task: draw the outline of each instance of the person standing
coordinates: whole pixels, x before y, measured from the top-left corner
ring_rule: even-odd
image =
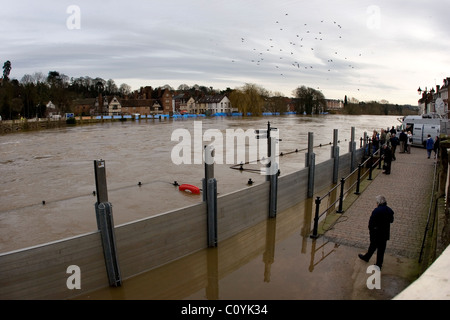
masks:
[[[399,145],[399,139],[394,132],[393,134],[392,132],[390,140],[391,143],[392,159],[394,161],[396,160],[395,153],[397,145]]]
[[[407,137],[407,153],[410,154],[412,142],[413,141],[413,137],[410,130],[409,132],[408,130]]]
[[[384,171],[381,173],[389,175],[391,170],[392,155],[392,151],[390,147],[386,144],[383,145],[383,149],[382,158],[384,159],[384,163],[383,167]]]
[[[377,207],[372,212],[369,220],[368,229],[369,227],[370,243],[369,248],[365,254],[358,254],[358,257],[364,261],[368,262],[376,250],[377,252],[376,265],[381,269],[383,264],[385,251],[387,242],[390,238],[390,225],[394,220],[394,212],[391,208],[387,206],[387,202],[385,197],[379,194],[376,198]]]
[[[432,139],[430,134],[429,133],[426,141],[426,146],[428,158],[429,159],[431,155],[432,150],[433,152],[434,143],[433,139]]]
[[[400,153],[405,153],[406,151],[406,146],[407,138],[408,138],[406,133],[405,130],[406,129],[403,129],[400,134],[399,138],[400,144]]]
[[[379,146],[379,136],[377,131],[375,130],[373,131],[372,140],[372,154],[373,154],[378,150]]]
[[[439,136],[436,136],[436,138],[434,142],[434,148],[433,146],[434,152],[434,158],[436,158],[438,156],[439,150],[440,139]]]

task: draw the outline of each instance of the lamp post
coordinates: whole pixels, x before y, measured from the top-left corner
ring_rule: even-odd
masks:
[[[432,98],[435,91],[434,92],[434,88],[428,91],[427,87],[425,87],[425,90],[423,90],[419,87],[417,91],[418,91],[419,95],[422,95],[422,100],[423,100],[425,104],[424,113],[428,113],[427,108],[427,104],[430,97]]]

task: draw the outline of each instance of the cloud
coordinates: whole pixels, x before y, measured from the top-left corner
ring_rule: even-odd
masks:
[[[394,103],[417,103],[416,88],[420,85],[429,87],[446,77],[450,42],[448,38],[449,23],[444,14],[450,10],[450,5],[441,1],[428,1],[425,9],[422,2],[415,1],[405,4],[389,1],[302,1],[208,1],[204,0],[182,1],[118,1],[98,2],[80,0],[75,2],[61,1],[16,1],[4,8],[0,41],[6,44],[1,58],[13,62],[11,76],[20,79],[23,74],[56,70],[71,77],[87,76],[128,81],[135,89],[144,85],[158,86],[168,83],[176,88],[179,84],[200,84],[217,88],[236,87],[248,83],[256,83],[271,91],[280,91],[289,96],[296,87],[303,85],[320,88],[326,97],[342,99],[344,95],[362,100],[388,100]],[[73,4],[80,9],[79,29],[68,29],[67,22],[71,15],[66,9]]]

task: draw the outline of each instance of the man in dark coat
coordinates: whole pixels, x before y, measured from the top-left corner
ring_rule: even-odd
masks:
[[[377,206],[373,211],[369,220],[370,245],[366,254],[358,254],[359,258],[367,262],[368,262],[377,249],[377,255],[376,264],[381,270],[383,262],[387,241],[390,237],[390,225],[394,220],[394,213],[392,209],[388,206],[385,197],[381,195],[376,196]]]
[[[383,150],[383,154],[382,157],[384,160],[384,171],[381,173],[386,174],[390,174],[391,168],[392,156],[392,152],[391,148],[388,147],[387,144],[384,144],[382,150]]]
[[[401,149],[400,153],[404,153],[406,152],[406,148],[407,138],[408,138],[406,133],[404,128],[401,133],[399,138]]]

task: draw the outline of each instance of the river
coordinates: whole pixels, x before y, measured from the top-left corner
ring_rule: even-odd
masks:
[[[61,239],[97,230],[94,205],[96,201],[95,190],[94,160],[105,159],[109,200],[113,205],[114,223],[118,225],[203,201],[200,195],[179,191],[174,182],[191,184],[200,187],[204,172],[204,164],[174,164],[173,149],[181,146],[180,139],[172,141],[171,137],[177,132],[191,135],[192,160],[198,159],[199,145],[194,139],[200,139],[200,144],[207,144],[207,133],[222,133],[226,138],[226,130],[247,130],[266,129],[269,121],[272,128],[278,128],[279,151],[287,154],[279,157],[280,175],[286,174],[303,168],[309,132],[313,133],[316,157],[316,164],[329,158],[334,129],[338,129],[340,155],[348,152],[351,130],[354,126],[357,146],[365,131],[369,136],[374,129],[378,130],[399,124],[396,116],[335,115],[305,116],[288,115],[253,118],[230,117],[147,120],[103,123],[12,134],[0,136],[0,252],[6,252]],[[232,170],[232,164],[223,155],[223,164],[216,164],[214,169],[219,195],[247,187],[249,178],[256,183],[264,181],[265,176],[250,170]],[[244,168],[260,169],[260,164],[244,165]],[[216,156],[221,154],[217,147]],[[225,147],[224,154],[229,152]]]

